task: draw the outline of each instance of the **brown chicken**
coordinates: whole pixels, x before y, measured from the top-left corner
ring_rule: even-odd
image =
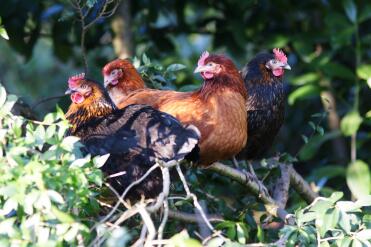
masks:
[[[141,105],[130,105],[119,111],[98,84],[81,76],[71,77],[69,81],[69,90],[65,93],[70,93],[72,102],[66,115],[71,125],[68,135],[74,135],[80,137],[84,147],[83,151],[95,155],[101,155],[110,154],[108,161],[101,168],[106,175],[109,183],[121,194],[130,184],[143,176],[157,160],[167,162],[171,160],[180,161],[184,159],[192,160],[197,157],[198,149],[197,145],[200,135],[198,129],[191,125],[182,126],[178,120],[168,114],[156,110],[149,106]],[[162,177],[160,169],[155,169],[148,178],[133,188],[127,196],[130,199],[138,199],[142,196],[149,197],[155,197],[162,189]]]
[[[207,166],[218,160],[228,159],[240,152],[245,145],[247,136],[246,115],[245,103],[247,94],[243,82],[242,78],[238,70],[230,59],[222,55],[210,55],[205,51],[200,58],[195,73],[199,72],[204,80],[202,87],[198,90],[194,92],[185,92],[163,91],[145,88],[139,89],[129,93],[125,85],[131,82],[131,76],[136,78],[140,75],[130,67],[122,66],[122,60],[116,60],[108,64],[103,68],[104,84],[117,106],[121,108],[131,104],[147,104],[159,110],[170,114],[178,119],[184,124],[193,124],[201,131],[200,148],[200,158],[199,165],[203,166]],[[138,80],[134,85],[139,86]]]

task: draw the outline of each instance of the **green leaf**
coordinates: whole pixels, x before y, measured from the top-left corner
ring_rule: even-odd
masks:
[[[336,205],[341,211],[346,212],[360,212],[359,208],[360,208],[355,202],[349,201],[340,201],[336,203]]]
[[[318,151],[322,144],[329,140],[330,140],[339,136],[340,134],[339,132],[333,131],[334,132],[325,133],[322,137],[321,135],[317,135],[311,138],[307,144],[303,146],[299,152],[299,156],[300,160],[305,161],[306,161],[314,157],[314,156]]]
[[[371,229],[365,229],[361,231],[356,233],[356,238],[360,239],[361,240],[368,241],[366,240],[371,240]]]
[[[62,196],[57,192],[53,190],[48,190],[47,192],[48,194],[50,199],[55,202],[61,204],[65,203],[65,202]]]
[[[370,17],[371,19],[371,5],[368,5],[364,6],[360,12],[358,20],[359,22],[360,23],[369,19]]]
[[[342,118],[341,123],[341,129],[342,133],[346,136],[350,136],[357,132],[363,120],[358,111],[350,111]]]
[[[365,195],[367,196],[363,196],[356,201],[355,204],[359,207],[364,207],[371,206],[371,195]]]
[[[322,137],[324,135],[324,131],[323,127],[319,126],[318,127],[317,125],[316,130]]]
[[[347,184],[352,193],[357,199],[370,194],[370,182],[371,184],[370,171],[368,165],[364,162],[360,160],[358,160],[351,164],[350,164],[347,170],[347,176],[346,178]]]
[[[343,6],[345,10],[345,12],[348,18],[352,23],[356,23],[357,19],[357,9],[355,3],[351,0],[344,0],[343,2]]]
[[[7,32],[4,27],[0,26],[0,36],[7,40],[9,40],[9,37]]]
[[[348,237],[344,237],[343,239],[340,239],[336,241],[337,245],[340,247],[349,247],[352,241],[352,239]]]
[[[351,221],[349,215],[347,213],[340,209],[340,213],[339,226],[348,234],[350,233],[351,229]]]
[[[328,62],[330,63],[327,63],[321,67],[322,71],[327,75],[331,77],[335,77],[347,80],[354,80],[355,76],[355,75],[352,70],[351,70],[347,67],[341,64],[333,62]]]
[[[259,225],[258,224],[257,231],[257,237],[260,242],[264,242],[264,232],[261,226]]]
[[[181,64],[171,64],[171,65],[167,67],[166,72],[173,72],[185,69],[186,67],[185,65]]]
[[[362,79],[367,80],[370,78],[371,78],[371,64],[364,64],[360,66],[357,69],[357,76]]]
[[[330,200],[334,203],[341,199],[343,197],[344,193],[342,192],[336,192],[332,193],[332,194],[329,199]]]
[[[315,126],[314,122],[310,121],[308,123],[313,130],[316,130],[316,124]]]
[[[306,212],[308,213],[304,213],[300,218],[296,219],[302,223],[300,224],[308,222],[315,220],[316,216],[317,215],[313,212]]]
[[[5,89],[0,83],[0,108],[3,106],[6,101],[7,97],[7,94]]]
[[[308,137],[304,135],[301,135],[302,138],[305,144],[309,143],[308,142]]]
[[[106,162],[110,156],[109,152],[108,154],[103,155],[101,156],[97,156],[93,158],[93,163],[97,168],[101,168]]]
[[[309,84],[298,88],[291,93],[290,94],[288,98],[288,103],[291,105],[293,105],[297,100],[310,97],[319,95],[320,91],[321,91],[319,87],[316,85]]]
[[[323,237],[327,231],[328,231],[334,228],[338,223],[340,217],[340,213],[339,209],[335,208],[331,208],[327,210],[323,218],[323,221],[321,225],[319,225],[319,231],[321,236]]]
[[[290,80],[290,83],[297,86],[301,86],[307,84],[317,82],[320,80],[319,74],[317,73],[309,72],[311,73],[308,73],[295,77],[294,78]]]
[[[246,240],[244,232],[240,224],[238,223],[236,224],[237,232],[237,239],[239,243],[244,244],[246,243]]]
[[[142,55],[142,58],[144,65],[148,65],[147,66],[151,64],[149,63],[151,63],[149,58],[147,57],[145,53]]]

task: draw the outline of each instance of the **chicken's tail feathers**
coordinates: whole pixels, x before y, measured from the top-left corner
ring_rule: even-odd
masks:
[[[181,147],[179,148],[175,158],[176,160],[180,161],[184,159],[195,162],[199,159],[199,150],[200,150],[198,145],[201,135],[200,131],[199,130],[196,126],[189,124],[191,125],[186,125],[184,126],[185,130],[185,136],[186,138]]]

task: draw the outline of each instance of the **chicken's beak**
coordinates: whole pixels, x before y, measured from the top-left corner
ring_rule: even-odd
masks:
[[[104,87],[106,87],[110,84],[111,78],[108,76],[104,76]]]
[[[287,63],[283,66],[284,69],[291,70],[291,66]]]
[[[277,62],[278,63],[274,64],[274,68],[281,68],[289,70],[291,70],[291,66],[286,62],[279,62],[281,61]]]
[[[209,69],[205,66],[198,66],[194,71],[194,73],[199,73],[207,71]]]
[[[75,91],[69,88],[65,91],[66,96],[67,94],[71,94],[75,92]]]

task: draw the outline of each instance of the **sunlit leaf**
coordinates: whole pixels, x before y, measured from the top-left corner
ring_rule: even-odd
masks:
[[[9,40],[9,37],[7,32],[4,27],[1,27],[0,25],[0,36],[7,40]]]
[[[347,184],[353,195],[357,198],[361,198],[370,194],[370,182],[371,184],[370,171],[368,165],[364,162],[360,160],[357,160],[357,161],[349,165],[348,169],[347,170],[347,176],[346,178]]]
[[[332,193],[332,194],[329,199],[330,200],[334,203],[341,199],[343,197],[344,193],[339,191],[337,192]]]
[[[342,133],[346,136],[350,136],[357,132],[363,120],[358,111],[350,111],[345,115],[341,121],[341,129]]]
[[[181,70],[186,68],[186,66],[182,64],[171,64],[171,65],[167,67],[166,72],[173,72]]]
[[[94,157],[93,160],[94,165],[98,168],[101,168],[106,162],[110,156],[110,154],[104,154],[106,155],[98,156]]]
[[[288,100],[289,104],[292,105],[298,100],[303,99],[310,97],[319,95],[320,91],[321,91],[319,87],[315,85],[309,84],[298,88],[289,95]]]
[[[360,77],[362,79],[366,80],[370,78],[371,76],[371,64],[364,64],[360,66],[357,69],[357,73],[358,77]]]

